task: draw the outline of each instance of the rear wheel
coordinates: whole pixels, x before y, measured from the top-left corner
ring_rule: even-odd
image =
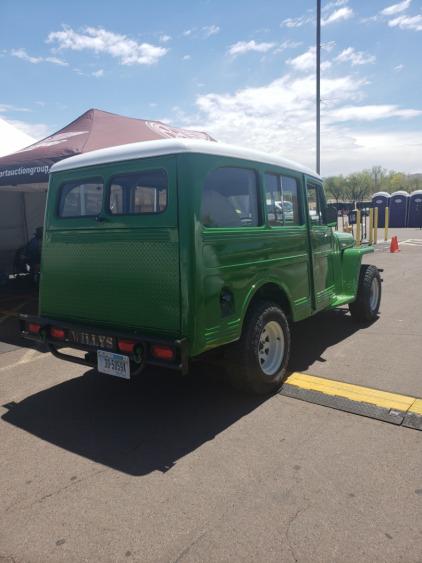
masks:
[[[378,269],[374,266],[370,265],[362,265],[361,267],[358,286],[357,297],[355,301],[349,305],[349,310],[354,321],[364,323],[370,323],[377,319],[381,298],[381,280]]]
[[[240,340],[232,347],[230,373],[231,380],[235,387],[257,394],[269,394],[278,390],[282,384],[287,374],[287,368],[290,352],[290,332],[287,317],[277,304],[269,302],[259,302],[252,307],[246,316],[243,332]]]

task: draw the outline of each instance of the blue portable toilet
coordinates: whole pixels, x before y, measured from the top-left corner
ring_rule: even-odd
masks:
[[[373,208],[378,208],[378,227],[385,227],[385,209],[389,206],[390,194],[386,192],[377,192],[372,196],[372,200]]]
[[[389,205],[390,212],[389,219],[389,227],[400,228],[406,227],[407,219],[407,215],[409,195],[406,191],[400,190],[391,194]]]
[[[408,216],[407,227],[422,227],[422,190],[416,190],[410,194],[409,200],[408,211]]]

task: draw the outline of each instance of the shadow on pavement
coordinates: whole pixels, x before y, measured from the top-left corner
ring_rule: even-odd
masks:
[[[191,376],[183,377],[175,372],[153,368],[146,370],[142,376],[130,383],[98,374],[92,369],[80,377],[69,380],[30,396],[20,402],[2,405],[9,410],[1,419],[48,442],[104,465],[132,475],[144,475],[156,470],[164,472],[172,468],[177,461],[220,433],[264,402],[265,398],[246,396],[232,389],[226,384],[224,368],[198,361],[194,366]],[[326,349],[349,337],[361,327],[353,322],[344,309],[322,314],[297,324],[293,329],[293,346],[290,368],[293,372],[305,370],[316,361],[322,361],[321,356]]]
[[[292,343],[291,358],[289,364],[290,371],[305,371],[316,362],[325,362],[322,356],[326,350],[351,336],[356,332],[364,329],[364,327],[353,321],[348,313],[348,309],[337,309],[327,312],[318,314],[308,319],[295,324],[292,328]]]
[[[20,336],[17,315],[21,313],[32,314],[37,314],[38,304],[38,288],[24,278],[19,278],[10,282],[8,286],[1,289],[0,296],[0,354],[6,352],[22,347],[39,349],[40,352],[45,351],[35,343],[24,339]]]
[[[264,399],[242,395],[226,386],[222,373],[215,375],[217,369],[197,364],[192,377],[183,377],[169,370],[151,369],[136,381],[128,382],[97,374],[92,370],[80,377],[72,379],[28,397],[19,403],[11,403],[3,406],[9,410],[1,419],[48,442],[104,465],[131,475],[144,475],[156,470],[164,472],[172,468],[177,461],[214,437],[260,405]]]

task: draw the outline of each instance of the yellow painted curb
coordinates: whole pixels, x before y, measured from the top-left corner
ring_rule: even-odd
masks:
[[[360,386],[296,372],[294,372],[286,379],[285,383],[307,390],[314,391],[327,395],[345,398],[352,401],[374,405],[386,409],[422,414],[422,399],[417,398]]]
[[[422,399],[415,399],[414,403],[413,403],[409,409],[409,413],[412,413],[422,415]]]

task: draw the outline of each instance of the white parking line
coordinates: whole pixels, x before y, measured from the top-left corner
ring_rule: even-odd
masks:
[[[413,246],[422,246],[422,239],[406,239],[405,241],[401,241],[400,244],[403,244]]]

